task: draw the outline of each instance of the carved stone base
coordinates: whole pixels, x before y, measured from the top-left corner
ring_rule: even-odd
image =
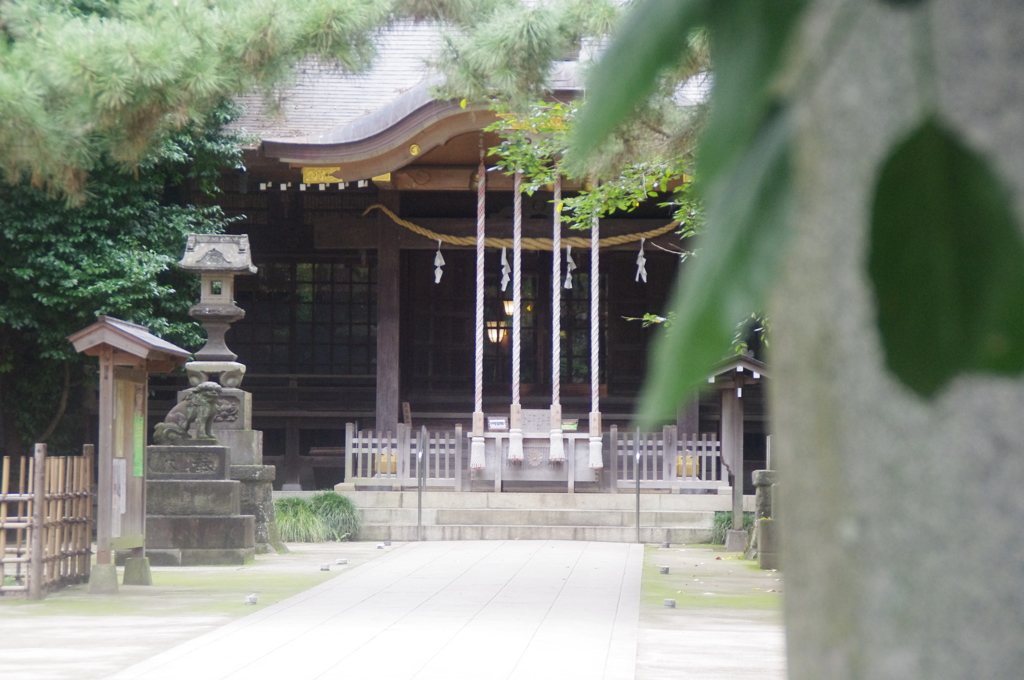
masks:
[[[228,480],[228,447],[215,445],[216,440],[210,440],[214,445],[204,445],[198,442],[187,445],[159,445],[146,447],[146,477],[150,480],[167,480],[171,479],[188,480]]]

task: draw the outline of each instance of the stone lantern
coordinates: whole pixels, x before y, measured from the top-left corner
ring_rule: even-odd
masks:
[[[207,333],[207,343],[194,355],[196,359],[185,366],[191,386],[196,386],[212,378],[225,387],[234,388],[241,384],[246,366],[236,361],[237,356],[228,349],[224,337],[232,323],[243,318],[246,313],[234,303],[234,277],[239,274],[255,274],[257,270],[252,263],[247,235],[222,235],[188,234],[184,256],[178,265],[184,270],[198,272],[201,276],[200,303],[190,308],[190,315],[202,324]]]

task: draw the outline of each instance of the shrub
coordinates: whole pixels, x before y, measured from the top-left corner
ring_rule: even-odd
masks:
[[[331,539],[332,533],[323,518],[315,513],[310,502],[302,498],[286,498],[275,501],[276,522],[281,540],[287,542],[323,542]]]
[[[333,491],[325,491],[314,496],[310,503],[313,510],[324,522],[332,536],[331,540],[344,541],[355,537],[359,529],[359,518],[358,511],[350,499]]]
[[[359,519],[358,512],[351,500],[332,491],[317,493],[311,500],[296,497],[280,499],[275,502],[276,524],[281,540],[287,542],[312,542],[345,541],[354,537],[358,531]]]
[[[724,545],[726,536],[726,532],[732,528],[732,511],[716,511],[713,524],[712,544]],[[753,526],[754,522],[753,512],[743,512],[743,529],[748,531]]]

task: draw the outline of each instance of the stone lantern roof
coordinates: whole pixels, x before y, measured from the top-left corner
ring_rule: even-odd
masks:
[[[252,263],[248,235],[226,235],[188,234],[185,251],[179,266],[186,271],[238,273],[256,274],[257,269]]]

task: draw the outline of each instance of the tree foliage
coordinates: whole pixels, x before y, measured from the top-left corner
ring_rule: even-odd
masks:
[[[675,324],[656,349],[651,376],[642,401],[643,418],[648,424],[669,416],[684,395],[703,380],[708,369],[728,345],[732,327],[751,309],[761,309],[787,242],[794,102],[811,89],[863,6],[852,2],[840,7],[816,53],[798,53],[795,35],[806,0],[681,0],[677,3],[645,0],[634,5],[616,39],[588,80],[588,101],[573,143],[577,163],[598,152],[601,144],[657,89],[664,73],[673,68],[686,48],[682,38],[706,29],[715,66],[709,121],[700,141],[697,172],[709,222],[703,256],[674,296]],[[973,371],[1016,374],[1024,370],[1024,290],[1019,279],[1024,267],[1024,246],[999,176],[981,154],[975,153],[956,131],[936,126],[939,67],[927,18],[928,2],[893,3],[895,12],[917,12],[921,28],[913,37],[921,116],[905,140],[892,145],[877,182],[873,205],[870,279],[878,302],[878,326],[888,368],[908,387],[925,397],[936,395],[958,372]],[[921,349],[922,335],[937,331],[942,351],[934,356]],[[965,255],[964,238],[971,242],[972,256]]]
[[[89,200],[78,206],[68,206],[27,183],[0,185],[0,353],[0,407],[9,451],[18,449],[18,442],[38,441],[60,417],[68,391],[85,384],[84,364],[65,337],[95,321],[97,314],[108,314],[150,327],[154,333],[189,348],[199,346],[199,327],[186,316],[198,293],[195,277],[181,272],[172,266],[178,259],[188,232],[218,233],[228,224],[219,208],[177,204],[166,200],[165,189],[183,182],[209,193],[222,167],[240,164],[240,147],[236,139],[221,132],[229,111],[220,108],[207,126],[186,128],[171,136],[131,174],[115,160],[102,159],[95,164],[89,187]],[[66,441],[74,422],[57,432]]]
[[[310,55],[335,62],[345,69],[363,69],[373,56],[375,31],[389,20],[391,8],[384,0],[173,0],[7,0],[0,5],[0,173],[12,184],[27,178],[34,185],[81,200],[89,173],[106,171],[108,163],[138,166],[174,130],[201,122],[224,98],[260,90],[269,94],[273,87],[285,81],[296,61]]]

